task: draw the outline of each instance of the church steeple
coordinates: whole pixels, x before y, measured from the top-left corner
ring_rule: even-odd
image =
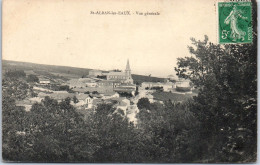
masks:
[[[127,59],[127,63],[125,71],[128,72],[126,71],[131,71],[129,61],[129,59]]]
[[[131,71],[130,66],[129,59],[127,59],[127,63],[125,71],[126,79],[126,81],[124,82],[128,83],[133,84],[133,80],[131,76]]]
[[[131,79],[131,71],[130,67],[129,60],[128,58],[126,67],[125,71],[127,78],[127,79]]]

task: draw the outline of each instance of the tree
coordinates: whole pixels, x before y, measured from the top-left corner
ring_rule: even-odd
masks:
[[[59,90],[64,91],[70,91],[70,87],[67,85],[61,85],[60,87],[59,85]]]
[[[151,104],[149,111],[141,108],[137,116],[139,120],[138,124],[138,128],[143,131],[139,132],[145,140],[144,144],[148,147],[143,147],[148,156],[144,157],[146,161],[150,159],[157,162],[191,162],[198,159],[200,154],[199,142],[199,134],[198,130],[199,126],[199,123],[195,116],[189,109],[190,103],[186,102],[181,104],[173,104],[170,102],[165,102],[164,105],[156,103]]]
[[[22,161],[47,162],[61,162],[67,161],[71,162],[76,160],[81,161],[90,161],[91,156],[93,153],[91,142],[88,140],[93,137],[89,132],[88,126],[84,122],[82,115],[78,114],[75,108],[69,104],[70,99],[67,99],[59,103],[55,100],[47,97],[40,103],[35,103],[29,112],[25,112],[24,109],[20,109],[13,104],[13,100],[9,97],[5,95],[3,103],[3,157],[5,160]]]
[[[79,101],[76,96],[73,96],[73,100],[74,104],[78,103]]]
[[[155,86],[150,88],[153,90],[160,91],[162,92],[163,91],[163,87]]]
[[[8,95],[7,95],[3,93],[2,102],[2,155],[4,160],[8,160],[13,161],[22,160],[27,155],[22,152],[24,147],[24,146],[28,146],[27,143],[27,137],[23,135],[24,129],[26,126],[26,120],[24,120],[26,115],[26,111],[23,109],[15,106],[15,100]]]
[[[179,77],[190,79],[199,90],[199,94],[195,98],[194,103],[191,109],[197,117],[201,123],[201,130],[200,130],[203,141],[201,141],[202,147],[202,155],[201,159],[211,159],[222,162],[227,161],[246,161],[255,159],[256,149],[255,145],[256,135],[256,69],[256,39],[252,45],[248,44],[225,45],[225,46],[218,45],[208,42],[208,38],[206,35],[204,41],[198,41],[193,38],[191,39],[193,46],[188,47],[193,56],[178,59],[176,71]]]
[[[97,91],[93,91],[92,94],[98,94],[98,92]]]
[[[22,100],[26,98],[28,94],[29,86],[25,81],[14,78],[4,78],[2,82],[3,90],[3,95],[7,95],[16,100]]]
[[[150,107],[150,104],[151,106],[149,99],[147,98],[141,98],[140,100],[139,98],[137,105],[138,109],[148,109],[149,111]]]
[[[4,77],[11,78],[15,78],[16,79],[21,78],[25,78],[26,77],[26,73],[22,70],[11,70],[7,71],[4,75],[6,76]]]
[[[132,93],[126,92],[118,92],[120,96],[120,97],[124,97],[129,98],[133,97]]]
[[[35,82],[39,83],[39,78],[35,75],[28,75],[27,80],[27,82]]]
[[[136,97],[139,93],[139,87],[138,86],[136,88],[135,95]]]
[[[95,141],[96,150],[94,154],[93,153],[93,158],[95,162],[133,162],[142,160],[142,155],[140,151],[137,147],[139,142],[136,140],[139,135],[135,130],[133,126],[129,123],[127,118],[122,115],[118,113],[115,113],[115,109],[112,104],[100,104],[97,108],[95,113],[89,117],[88,122],[92,129],[91,131],[95,137],[94,141]]]

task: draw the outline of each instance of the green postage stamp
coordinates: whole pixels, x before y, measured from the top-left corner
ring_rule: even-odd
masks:
[[[228,2],[218,2],[217,6],[218,16],[218,40],[220,44],[239,43],[252,43],[252,6],[251,2],[247,1],[230,1]]]

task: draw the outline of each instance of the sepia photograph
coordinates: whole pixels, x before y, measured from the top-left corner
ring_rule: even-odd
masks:
[[[2,5],[2,162],[43,163],[255,163],[257,158],[257,0],[103,0],[3,0]]]

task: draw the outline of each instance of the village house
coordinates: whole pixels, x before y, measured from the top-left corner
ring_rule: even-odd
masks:
[[[114,88],[114,91],[117,92],[124,92],[129,93],[133,95],[134,95],[136,89],[135,86],[133,87],[117,86],[119,87]]]
[[[37,96],[45,98],[43,97],[48,96],[49,96],[49,97],[58,101],[59,102],[63,101],[64,100],[69,97],[72,98],[73,98],[74,94],[66,92],[55,92],[55,93],[40,95]]]
[[[50,80],[41,78],[39,78],[39,83],[42,84],[50,84]]]
[[[105,103],[104,102],[104,100],[100,98],[96,99],[93,99],[92,106],[93,109],[95,110],[99,104]]]
[[[87,94],[80,93],[80,94],[69,93],[65,91],[55,91],[55,93],[47,94],[42,92],[38,94],[38,98],[36,99],[35,97],[35,100],[40,101],[38,100],[44,99],[44,97],[48,96],[53,99],[58,100],[56,101],[60,102],[64,100],[69,97],[71,100],[71,104],[75,106],[85,106],[87,108],[92,108],[93,106],[93,97],[92,97]],[[75,97],[75,95],[78,101],[77,103],[74,103],[73,97]]]
[[[96,80],[89,78],[82,78],[78,79],[72,79],[67,82],[67,84],[68,84],[70,88],[77,88],[92,87],[96,87],[97,85]]]
[[[190,80],[186,79],[179,79],[176,83],[176,90],[179,91],[191,91],[191,89],[192,89]]]
[[[117,106],[117,111],[119,109],[123,110],[125,115],[127,114],[127,109],[129,105],[130,107],[130,100],[126,99],[125,97],[124,99],[120,100],[117,105],[116,108]]]
[[[19,100],[21,101],[16,100],[16,103],[15,103],[17,107],[24,107],[25,112],[26,111],[30,111],[32,106],[34,103],[33,101],[27,100]]]
[[[176,87],[175,83],[171,82],[167,82],[163,83],[159,82],[143,82],[141,85],[141,89],[147,89],[147,88],[151,89],[153,87],[161,87],[164,89],[162,90],[168,92],[170,91]]]
[[[48,89],[35,86],[33,86],[33,90],[38,92],[42,91],[43,92],[53,92],[53,91]]]
[[[40,103],[42,100],[42,98],[38,97],[33,97],[28,100],[32,102],[32,103],[36,103],[36,102]]]
[[[120,85],[121,83],[122,82],[115,80],[117,81],[113,80],[101,80],[103,81],[98,81],[97,84],[98,87],[101,87],[114,88]]]
[[[78,103],[74,103],[72,99],[72,105],[74,104],[76,106],[85,106],[86,109],[89,109],[93,107],[93,98],[91,97],[87,94],[80,94],[76,95],[73,95],[78,99]]]
[[[115,98],[119,98],[119,94],[115,92],[106,92],[102,94],[101,95],[103,99],[106,99]]]
[[[162,86],[164,91],[167,92],[172,91],[172,89],[176,88],[176,87],[175,83],[169,82],[165,82],[167,83],[163,83]]]
[[[87,82],[85,83],[87,87],[97,87],[97,83],[95,82]]]

